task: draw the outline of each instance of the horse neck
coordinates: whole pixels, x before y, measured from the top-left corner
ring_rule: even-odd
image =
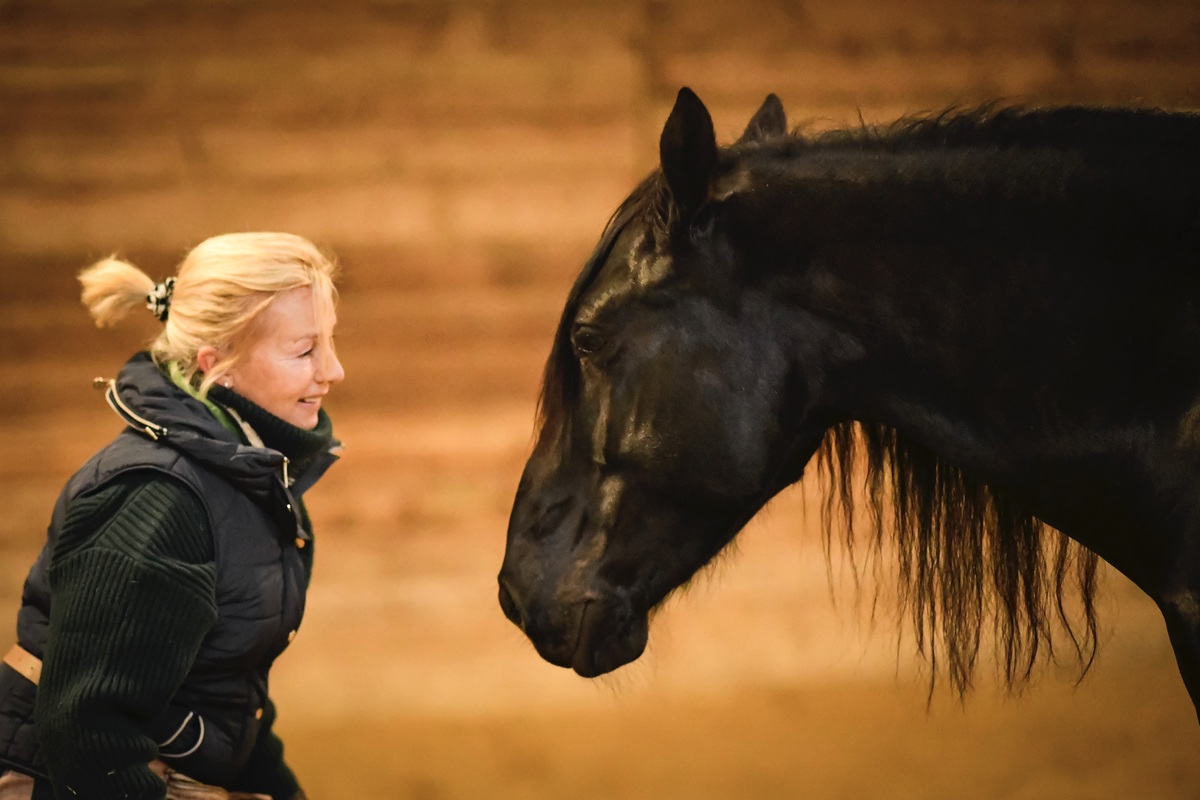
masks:
[[[1133,441],[1147,425],[1168,428],[1200,393],[1200,328],[1194,311],[1195,285],[1173,266],[1192,264],[1200,253],[1186,217],[1146,191],[1127,198],[1128,206],[1108,208],[1125,189],[1084,171],[1077,156],[1043,150],[1021,153],[982,147],[942,154],[839,153],[827,158],[800,158],[743,175],[739,240],[780,302],[829,334],[817,397],[837,417],[887,425],[959,466],[1015,486],[1038,464],[1037,475],[1049,481],[1048,469],[1068,473],[1098,440],[1106,448]],[[1159,229],[1111,229],[1125,215]]]

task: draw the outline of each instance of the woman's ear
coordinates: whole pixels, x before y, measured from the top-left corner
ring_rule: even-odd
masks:
[[[210,345],[203,345],[198,349],[196,357],[197,365],[201,371],[207,375],[220,360],[219,354],[216,348]]]

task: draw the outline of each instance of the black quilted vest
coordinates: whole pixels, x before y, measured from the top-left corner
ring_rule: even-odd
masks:
[[[159,743],[172,738],[175,754],[196,748],[188,756],[170,759],[171,766],[199,781],[222,786],[237,775],[254,745],[268,691],[268,670],[300,626],[311,569],[311,534],[306,528],[300,496],[336,460],[337,440],[299,475],[287,476],[287,460],[278,451],[241,444],[237,436],[221,426],[205,406],[172,384],[143,352],[130,361],[108,393],[109,402],[129,426],[70,478],[53,511],[47,542],[26,579],[17,628],[19,643],[40,659],[47,640],[50,603],[48,572],[58,533],[73,498],[130,470],[155,470],[183,482],[204,503],[215,542],[217,620],[207,634],[190,671],[166,710],[145,732]],[[6,670],[9,687],[0,687],[0,761],[43,776],[33,724],[34,685]]]

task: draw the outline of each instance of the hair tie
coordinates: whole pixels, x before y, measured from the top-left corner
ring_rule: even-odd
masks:
[[[147,295],[146,307],[153,312],[160,322],[166,322],[175,284],[175,277],[170,277],[156,284]]]

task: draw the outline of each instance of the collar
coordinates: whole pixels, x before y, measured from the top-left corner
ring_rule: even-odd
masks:
[[[179,451],[237,484],[275,481],[289,472],[288,456],[268,443],[265,447],[247,444],[242,437],[241,429],[228,414],[221,420],[204,401],[177,385],[154,361],[148,352],[139,352],[129,360],[115,381],[108,381],[106,398],[118,415],[132,428]],[[340,443],[333,437],[330,427],[324,448],[293,469],[284,481],[297,495],[311,486],[340,455]]]
[[[209,394],[211,399],[217,403],[241,425],[251,442],[258,438],[260,445],[277,450],[296,463],[298,472],[315,454],[329,450],[334,441],[331,421],[323,408],[319,410],[317,425],[311,430],[296,426],[269,412],[257,404],[233,390],[218,384],[211,387]]]

